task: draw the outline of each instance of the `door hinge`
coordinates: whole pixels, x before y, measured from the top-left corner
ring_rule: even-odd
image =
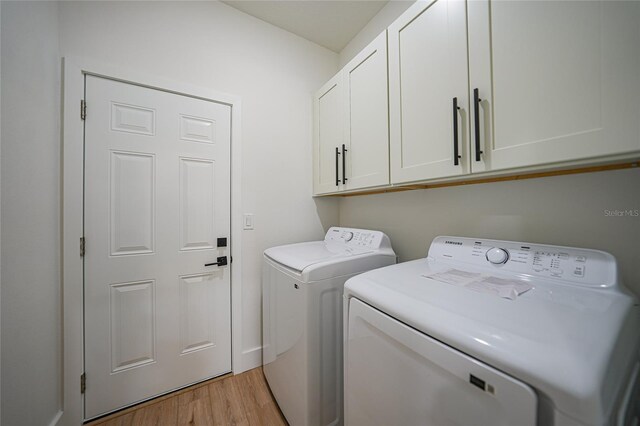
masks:
[[[85,243],[85,239],[86,238],[82,237],[80,239],[80,256],[83,257],[85,256],[85,249],[86,245]]]
[[[86,373],[83,373],[81,376],[80,382],[81,394],[84,394],[86,390]]]
[[[86,102],[85,100],[81,100],[80,112],[81,120],[85,120],[86,118]]]

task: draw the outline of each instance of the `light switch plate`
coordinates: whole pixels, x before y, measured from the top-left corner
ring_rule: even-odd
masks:
[[[245,214],[244,213],[243,222],[243,226],[244,230],[253,230],[254,228],[254,215],[249,213]]]

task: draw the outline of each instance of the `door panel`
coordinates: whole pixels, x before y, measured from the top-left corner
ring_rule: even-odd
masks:
[[[156,314],[154,292],[155,280],[110,285],[110,291],[111,347],[112,373],[154,362],[156,358],[155,332],[154,327]]]
[[[389,160],[387,73],[387,45],[386,30],[350,62],[344,69],[344,78],[347,95],[346,99],[348,111],[347,120],[347,180],[346,189],[356,189],[389,184]]]
[[[342,189],[342,182],[337,180],[342,178],[341,169],[342,162],[335,150],[340,148],[344,142],[344,98],[341,72],[324,85],[317,93],[314,98],[315,129],[314,140],[314,194],[322,194],[336,192]]]
[[[216,237],[230,237],[230,106],[87,75],[85,95],[89,111],[85,123],[85,234],[87,251],[85,257],[85,358],[87,381],[85,400],[85,418],[91,418],[192,383],[229,372],[231,368],[230,315],[230,266],[203,266],[228,253],[226,248],[216,248]]]
[[[465,2],[453,0],[438,0],[431,2],[419,2],[414,5],[389,27],[389,78],[391,157],[391,182],[396,183],[467,174],[469,170],[467,151],[468,129],[466,122],[468,118],[467,51]],[[453,100],[455,96],[459,108],[455,115],[458,126],[458,146],[460,158],[459,166],[454,164],[454,127]]]
[[[640,76],[637,71],[640,66],[640,2],[606,1],[539,2],[535,1],[475,1],[469,3],[469,30],[470,82],[472,89],[479,88],[483,161],[473,163],[473,171],[496,170],[573,160],[628,152],[640,149]]]
[[[215,306],[216,300],[226,298],[223,287],[215,285],[215,280],[220,278],[221,271],[211,273],[199,274],[180,277],[180,328],[181,354],[185,354],[199,350],[209,348],[221,343],[217,338],[215,325],[218,321],[211,306]]]
[[[180,234],[180,250],[213,249],[216,239],[214,224],[216,219],[214,210],[216,193],[215,188],[215,162],[211,160],[180,158]]]
[[[143,154],[128,152],[110,151],[110,177],[110,239],[112,256],[149,253],[154,252],[155,220],[155,156],[151,154]]]
[[[119,131],[153,136],[155,133],[155,110],[133,105],[128,105],[112,102],[111,105],[111,129],[115,131]]]
[[[537,396],[529,386],[434,339],[415,330],[356,299],[352,298],[349,303],[345,358],[345,424],[350,426],[365,425],[520,425],[536,425]],[[482,383],[482,387],[471,382],[471,374]]]

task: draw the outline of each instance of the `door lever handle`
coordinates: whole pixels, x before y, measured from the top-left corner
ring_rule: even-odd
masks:
[[[229,263],[227,263],[227,257],[225,256],[221,256],[223,257],[217,257],[217,262],[212,263],[208,263],[204,265],[205,267],[210,266],[225,266]]]

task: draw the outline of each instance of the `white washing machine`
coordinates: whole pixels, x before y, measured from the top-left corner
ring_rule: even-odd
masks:
[[[640,336],[639,308],[636,299],[621,286],[614,257],[602,251],[503,241],[439,236],[432,242],[427,259],[408,262],[369,272],[350,279],[345,286],[345,425],[492,425],[638,425],[638,355]]]
[[[343,398],[342,359],[343,348],[342,299],[345,281],[360,273],[396,263],[396,256],[386,235],[378,231],[332,227],[327,233],[324,240],[270,248],[264,252],[263,271],[263,370],[271,390],[288,422],[293,426],[337,425],[342,423]]]

